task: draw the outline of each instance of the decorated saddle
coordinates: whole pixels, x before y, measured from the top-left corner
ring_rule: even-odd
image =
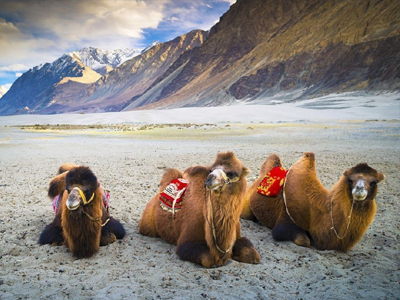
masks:
[[[271,197],[276,196],[279,194],[284,184],[286,176],[288,172],[288,170],[286,170],[282,167],[275,167],[267,173],[261,181],[258,187],[257,188],[257,192],[260,194]]]
[[[170,212],[174,214],[182,208],[182,197],[188,185],[188,181],[182,178],[178,178],[173,180],[164,190],[160,195],[159,199],[161,208],[165,211]]]
[[[110,191],[108,190],[103,189],[103,195],[102,199],[105,207],[108,212],[110,206],[110,204],[109,206],[110,196]],[[57,210],[59,206],[59,203],[61,199],[62,195],[62,193],[53,198],[52,203],[54,213],[56,214]]]

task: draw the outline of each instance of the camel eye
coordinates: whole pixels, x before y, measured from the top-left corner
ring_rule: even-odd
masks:
[[[376,181],[378,180],[375,180],[371,182],[370,185],[372,187],[376,187],[378,182]]]
[[[231,172],[227,172],[226,174],[229,178],[233,178],[238,176],[236,172],[230,171]]]
[[[353,182],[349,177],[347,177],[347,181],[350,186],[352,186]]]

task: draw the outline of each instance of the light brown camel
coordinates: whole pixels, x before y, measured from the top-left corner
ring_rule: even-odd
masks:
[[[376,204],[374,200],[377,193],[377,184],[385,178],[383,174],[370,167],[366,163],[359,164],[345,171],[334,186],[328,191],[317,178],[315,157],[314,153],[308,152],[303,155],[288,171],[285,185],[278,195],[270,197],[258,193],[257,189],[266,174],[276,167],[283,167],[278,154],[271,154],[262,165],[259,178],[251,185],[247,191],[242,211],[241,218],[257,220],[264,225],[272,229],[273,238],[279,241],[290,240],[298,245],[308,247],[313,246],[320,250],[337,250],[345,252],[352,248],[362,237],[372,222],[376,211]]]
[[[120,222],[110,216],[107,205],[108,203],[104,201],[105,193],[94,174],[88,167],[78,166],[69,163],[62,165],[59,169],[59,174],[50,182],[48,194],[51,199],[56,199],[58,203],[52,203],[55,210],[55,218],[42,232],[39,239],[39,244],[51,244],[58,245],[65,244],[73,255],[79,258],[85,258],[90,257],[99,250],[99,246],[107,245],[125,236],[125,230]]]
[[[155,237],[160,237],[170,243],[177,245],[176,252],[180,259],[189,261],[208,267],[225,265],[229,259],[247,263],[259,263],[260,257],[250,241],[245,237],[241,235],[240,214],[243,198],[247,184],[246,177],[249,171],[232,152],[218,154],[212,166],[196,166],[188,168],[183,173],[176,169],[166,169],[159,186],[159,191],[149,202],[146,206],[139,224],[139,232],[144,235]],[[166,208],[162,198],[164,190],[171,190],[170,183],[178,178],[186,180],[187,186],[180,202],[175,204],[173,209]]]

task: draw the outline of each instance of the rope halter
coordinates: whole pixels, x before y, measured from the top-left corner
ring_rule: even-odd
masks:
[[[78,187],[74,187],[73,190],[77,190],[79,193],[83,202],[83,205],[86,205],[90,203],[94,198],[94,194],[95,196],[94,192],[89,200],[86,200],[86,197],[82,190]]]
[[[87,200],[85,195],[83,191],[78,187],[74,187],[73,190],[77,190],[82,200],[84,206],[88,204],[94,199],[95,194],[94,192],[89,200]],[[81,211],[92,221],[101,221],[102,217],[95,218],[93,217],[89,214],[83,210]],[[101,225],[102,227],[106,225],[110,219],[109,217],[105,222]]]
[[[214,178],[208,178],[207,176],[207,179],[205,183],[206,188],[211,191],[211,190],[215,190],[220,187],[222,192],[226,186],[232,183],[239,181],[240,177],[238,176],[232,179],[227,176],[225,172],[221,169],[217,168],[211,172],[209,177],[212,173]],[[214,180],[218,180],[218,183],[213,185],[207,184],[212,181]],[[218,174],[213,174],[215,172]]]
[[[218,184],[212,185],[207,185],[207,184],[210,180],[211,179],[207,179],[205,183],[205,205],[207,202],[207,193],[206,191],[208,188],[209,192],[209,204],[210,208],[209,213],[209,217],[206,212],[206,219],[212,232],[212,234],[214,241],[215,246],[218,251],[223,254],[227,254],[232,248],[233,245],[231,245],[225,250],[221,249],[218,244],[216,234],[216,228],[214,222],[214,212],[212,203],[211,199],[212,195],[212,190],[219,188],[217,187],[221,187],[221,193],[227,185],[239,181],[240,177],[238,176],[232,179],[227,176],[225,172],[221,169],[217,168],[212,172],[217,171],[218,175],[216,177],[220,176],[223,180],[219,180]]]

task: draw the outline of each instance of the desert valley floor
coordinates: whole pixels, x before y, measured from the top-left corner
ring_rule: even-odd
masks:
[[[252,123],[187,124],[162,126],[105,125],[101,126],[26,126],[20,127],[0,126],[0,299],[222,299],[398,299],[400,292],[400,223],[399,214],[400,124],[398,120],[351,120],[345,121],[279,123],[272,124]],[[232,150],[252,172],[248,177],[249,184],[256,179],[261,165],[268,154],[274,152],[280,155],[286,167],[290,167],[306,150],[316,152],[318,177],[328,189],[335,183],[344,170],[360,162],[365,162],[386,175],[386,179],[380,184],[376,200],[378,208],[374,221],[361,241],[350,252],[324,251],[300,247],[288,242],[274,242],[269,229],[251,221],[241,220],[242,233],[252,241],[262,258],[259,265],[251,265],[231,261],[224,267],[208,269],[178,259],[174,247],[160,239],[141,236],[138,232],[138,223],[145,205],[156,191],[163,170],[171,166],[181,169],[198,164],[208,165],[212,163],[218,151]],[[123,240],[104,247],[92,258],[77,260],[62,246],[39,246],[38,238],[45,225],[53,220],[51,201],[47,197],[47,188],[59,165],[66,161],[90,166],[104,186],[111,191],[111,214],[122,222],[128,233]]]

